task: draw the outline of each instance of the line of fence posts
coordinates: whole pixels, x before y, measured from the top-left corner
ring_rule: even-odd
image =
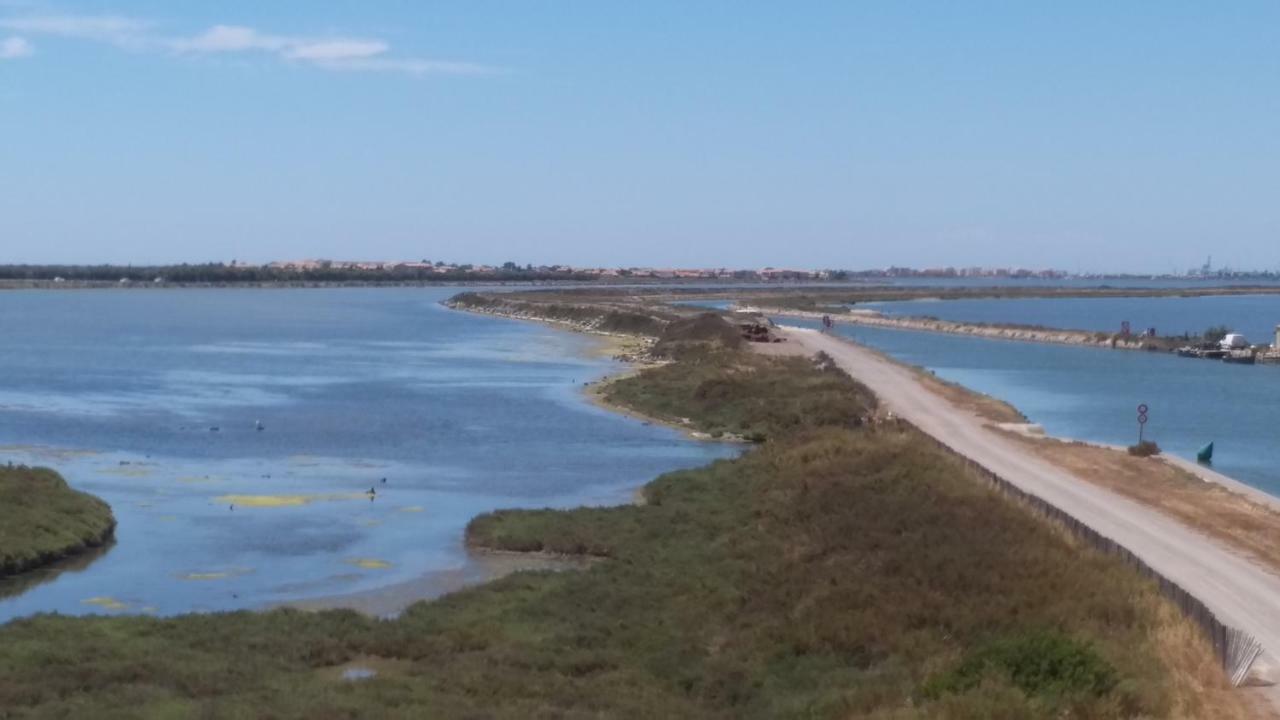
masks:
[[[1194,621],[1210,642],[1224,672],[1234,686],[1238,686],[1245,680],[1253,664],[1262,652],[1262,646],[1256,638],[1241,630],[1227,626],[1201,601],[1175,582],[1159,573],[1127,548],[1098,532],[1073,516],[1039,497],[1023,490],[939,440],[922,432],[944,450],[960,458],[972,469],[992,483],[999,491],[1056,522],[1075,536],[1086,541],[1099,551],[1119,557],[1147,577],[1156,581],[1161,593],[1175,603],[1184,615]]]

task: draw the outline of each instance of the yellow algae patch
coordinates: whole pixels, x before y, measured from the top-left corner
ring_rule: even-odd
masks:
[[[206,573],[188,573],[181,576],[181,579],[197,581],[203,581],[224,579],[230,576],[230,573],[224,572],[210,572]]]
[[[364,519],[366,520],[361,520],[359,524],[365,527],[375,527],[379,526],[383,524],[383,520],[371,519]]]
[[[214,501],[231,505],[238,505],[246,507],[278,507],[299,506],[307,504],[311,501],[308,496],[302,495],[225,495],[216,497]]]
[[[78,458],[89,457],[103,454],[99,451],[89,450],[60,448],[32,445],[0,445],[0,453],[21,453],[36,457],[58,460],[72,460]]]
[[[398,512],[415,513],[419,513],[424,511],[424,508],[420,506],[408,506],[399,508]]]
[[[356,558],[345,561],[349,564],[365,569],[377,570],[378,569],[388,569],[392,567],[391,563],[383,560],[368,558]]]
[[[269,495],[225,495],[214,498],[215,502],[232,505],[254,508],[268,508],[302,506],[315,502],[351,500],[367,500],[369,496],[363,493],[333,493],[327,494]]]
[[[242,568],[236,568],[223,571],[201,572],[191,572],[177,576],[181,579],[191,581],[209,581],[241,576],[254,572],[250,569]]]
[[[127,609],[128,605],[114,598],[106,596],[99,596],[82,600],[82,604],[97,606],[110,611],[121,611]]]

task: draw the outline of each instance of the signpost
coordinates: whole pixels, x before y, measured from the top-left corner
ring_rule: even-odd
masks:
[[[1148,420],[1148,406],[1144,403],[1139,405],[1137,409],[1138,413],[1137,417],[1139,429],[1138,445],[1141,446],[1144,438],[1144,427]]]

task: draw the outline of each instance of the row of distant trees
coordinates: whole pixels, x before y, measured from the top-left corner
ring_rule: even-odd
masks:
[[[118,282],[122,280],[140,283],[152,283],[158,279],[170,283],[232,284],[245,283],[369,282],[492,281],[590,280],[593,276],[568,270],[553,270],[522,267],[509,263],[497,269],[480,272],[471,266],[459,266],[446,272],[436,272],[429,268],[393,267],[381,269],[365,269],[331,266],[308,269],[232,265],[220,263],[150,266],[82,265],[0,265],[0,280],[88,282]]]

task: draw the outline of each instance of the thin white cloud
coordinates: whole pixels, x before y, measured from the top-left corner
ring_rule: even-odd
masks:
[[[494,73],[493,68],[474,63],[394,56],[387,42],[376,39],[348,37],[304,37],[266,33],[251,27],[232,25],[216,25],[196,35],[175,37],[156,34],[152,23],[118,16],[57,16],[0,17],[0,28],[23,33],[106,43],[123,49],[165,51],[182,55],[211,55],[243,53],[257,53],[272,56],[280,60],[330,70],[394,72],[416,75],[436,74],[459,75],[476,75]]]
[[[130,18],[113,16],[46,15],[0,18],[0,28],[32,35],[44,35],[65,38],[103,42],[127,49],[141,49],[149,43],[148,33],[152,24]]]
[[[34,53],[34,47],[29,41],[22,37],[16,36],[11,36],[0,41],[0,60],[10,60],[28,57]]]
[[[284,40],[261,34],[253,28],[237,26],[218,25],[194,37],[174,39],[168,42],[171,48],[180,52],[201,53],[239,52],[258,50],[271,51],[280,50],[284,45]]]
[[[315,61],[316,65],[333,70],[360,71],[375,71],[398,72],[414,75],[440,74],[449,75],[484,75],[493,74],[498,71],[491,67],[474,63],[415,59],[403,59],[376,57],[367,58],[349,58],[337,60]]]
[[[336,40],[300,42],[286,50],[284,55],[290,59],[319,62],[326,62],[364,59],[384,55],[390,48],[385,42],[353,39],[340,39]]]
[[[388,43],[378,40],[339,37],[318,39],[276,35],[261,32],[251,27],[219,25],[193,37],[172,39],[169,44],[173,50],[183,53],[209,53],[265,52],[275,54],[284,59],[320,63],[373,57],[386,54],[390,49]]]

